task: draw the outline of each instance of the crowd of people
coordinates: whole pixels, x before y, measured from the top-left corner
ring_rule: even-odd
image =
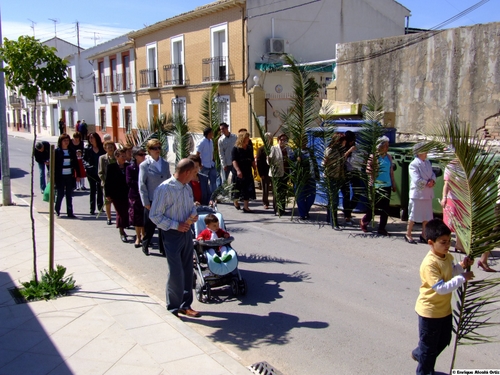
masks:
[[[135,229],[134,245],[148,255],[157,225],[150,217],[155,192],[159,185],[171,177],[169,164],[161,155],[162,145],[158,139],[151,139],[145,144],[145,148],[122,146],[118,149],[111,139],[103,141],[98,133],[92,132],[87,137],[76,131],[71,139],[65,132],[59,137],[55,161],[56,214],[60,216],[62,202],[65,197],[67,217],[74,218],[72,195],[75,189],[86,190],[84,179],[89,181],[89,211],[92,216],[103,211],[108,225],[112,225],[112,205],[116,214],[115,223],[122,241],[128,243],[130,236],[125,232],[128,227]],[[213,203],[213,193],[221,182],[230,181],[232,185],[231,196],[235,209],[247,213],[252,213],[249,202],[256,199],[254,177],[259,174],[262,188],[262,202],[264,209],[270,209],[269,193],[274,191],[272,205],[274,213],[280,216],[285,213],[290,194],[295,194],[299,219],[307,220],[315,198],[320,169],[313,153],[305,143],[301,150],[291,151],[286,133],[279,134],[275,146],[271,133],[266,133],[263,141],[267,143],[257,149],[256,156],[248,130],[240,129],[237,134],[231,134],[228,124],[220,123],[220,136],[214,149],[213,130],[207,128],[188,159],[194,163],[196,170],[189,182],[195,204],[208,205]],[[389,151],[389,139],[383,135],[377,141],[377,153],[368,157],[366,163],[361,163],[354,132],[335,133],[325,149],[321,167],[328,198],[327,221],[339,230],[340,222],[338,217],[339,191],[342,192],[344,225],[353,225],[352,212],[360,200],[362,182],[358,171],[363,170],[368,177],[365,199],[366,207],[372,201],[380,219],[376,233],[385,236],[389,235],[386,229],[391,193],[396,191],[393,161]],[[434,218],[432,203],[436,178],[423,144],[416,144],[413,149],[415,158],[409,165],[410,186],[407,230],[403,239],[410,244],[428,243],[425,233],[426,223]],[[454,231],[454,222],[459,221],[457,207],[460,203],[455,197],[449,183],[451,163],[445,171],[442,204],[445,223]],[[40,170],[40,190],[46,190],[45,172],[48,168],[50,143],[38,142],[35,148],[35,158]],[[361,231],[367,232],[374,212],[369,208],[359,222]],[[489,253],[484,253],[478,264],[485,272],[496,272],[488,264]],[[300,168],[302,175],[301,187],[289,176]],[[164,255],[163,235],[158,227],[159,252]],[[416,241],[412,234],[415,223],[423,223]],[[455,251],[463,252],[463,246],[457,237]],[[218,155],[221,173],[218,177],[215,159]],[[84,147],[85,137],[88,141]]]

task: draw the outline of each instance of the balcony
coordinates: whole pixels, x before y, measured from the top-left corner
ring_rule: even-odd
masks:
[[[109,75],[105,76],[96,77],[95,80],[95,87],[94,91],[96,94],[110,92],[110,85],[111,81]]]
[[[164,77],[163,86],[184,86],[190,82],[184,79],[184,64],[171,64],[169,65],[164,65],[163,68]]]
[[[44,99],[43,100],[43,95],[39,93],[36,98],[36,103],[41,103]],[[33,100],[26,98],[27,104],[29,105],[33,105],[35,104],[35,100]]]
[[[55,92],[48,94],[54,99],[59,99],[57,100],[66,99],[70,98],[73,94],[73,92],[72,91],[68,91],[63,93],[59,92]]]
[[[157,70],[155,69],[146,69],[144,70],[140,70],[140,88],[159,88],[161,85],[161,83],[157,76]]]
[[[16,107],[23,107],[23,102],[22,98],[17,97],[17,95],[10,95],[9,98],[9,104]]]
[[[121,74],[117,74],[113,75],[113,92],[122,91],[133,91],[133,83],[132,76],[129,74],[125,74],[119,73]]]
[[[231,74],[231,71],[229,62],[229,58],[225,56],[220,56],[216,57],[207,58],[202,60],[202,78],[203,82],[221,82],[225,81],[234,80],[234,74]]]

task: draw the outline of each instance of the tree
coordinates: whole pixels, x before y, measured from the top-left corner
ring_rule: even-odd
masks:
[[[6,85],[13,90],[17,90],[19,94],[23,95],[28,99],[34,101],[34,107],[35,115],[33,121],[34,134],[32,151],[31,178],[30,215],[32,226],[33,258],[33,266],[34,280],[38,283],[36,254],[35,225],[33,213],[34,182],[34,150],[37,136],[36,129],[37,98],[39,93],[43,91],[48,93],[72,91],[72,80],[67,75],[67,61],[60,58],[55,54],[56,49],[42,44],[34,37],[24,36],[20,36],[17,41],[11,40],[4,38],[3,46],[0,49],[0,58],[6,65],[2,70],[5,74]]]
[[[201,107],[200,112],[200,122],[203,128],[211,128],[213,133],[213,140],[215,165],[218,172],[220,171],[220,160],[218,157],[218,140],[220,136],[220,117],[219,104],[217,101],[218,84],[214,84],[209,92],[208,90],[203,94]]]

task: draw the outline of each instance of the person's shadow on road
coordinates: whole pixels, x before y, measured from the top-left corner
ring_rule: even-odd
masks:
[[[214,333],[208,335],[207,337],[215,342],[237,345],[242,350],[246,350],[268,344],[277,345],[284,345],[290,342],[290,331],[296,328],[319,329],[324,329],[330,326],[327,322],[314,321],[300,322],[297,316],[279,312],[271,312],[266,316],[260,316],[248,314],[236,313],[203,311],[203,316],[217,318],[209,320],[191,320],[192,323],[201,324],[216,329]]]

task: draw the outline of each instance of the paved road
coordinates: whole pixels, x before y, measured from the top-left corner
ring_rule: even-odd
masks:
[[[246,214],[227,205],[219,205],[229,232],[237,239],[233,244],[239,255],[240,269],[248,284],[248,295],[240,299],[233,298],[228,288],[215,293],[216,300],[210,304],[195,303],[194,308],[203,312],[203,317],[188,324],[233,354],[246,365],[265,360],[286,375],[311,374],[414,374],[415,364],[410,358],[410,352],[417,343],[417,319],[413,309],[419,286],[418,268],[428,249],[426,245],[410,245],[401,240],[406,224],[394,221],[387,228],[395,235],[388,239],[361,235],[358,227],[337,232],[323,225],[324,211],[315,211],[309,223],[290,221],[289,217],[279,219],[254,202],[255,214]],[[97,220],[88,214],[88,195],[78,192],[74,202],[79,220],[57,219],[57,223],[91,250],[113,265],[115,269],[149,294],[164,301],[166,262],[161,256],[144,256],[140,250],[120,242],[118,231],[114,226],[107,226],[103,217]],[[13,192],[19,195],[29,195],[29,142],[9,136]],[[499,343],[479,346],[460,347],[456,368],[500,368]],[[452,352],[448,348],[438,360],[437,370],[448,372]],[[35,202],[38,212],[48,212],[47,204],[37,195]],[[475,269],[477,277],[486,277],[485,272]],[[36,169],[35,186],[39,183]]]

